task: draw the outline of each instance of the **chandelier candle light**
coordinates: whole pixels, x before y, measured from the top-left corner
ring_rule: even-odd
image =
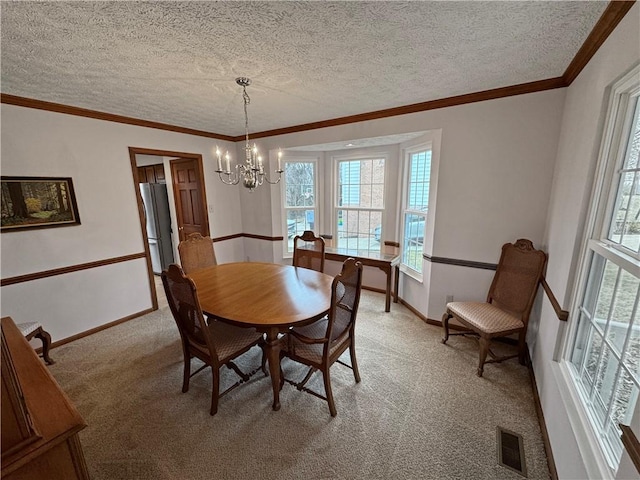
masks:
[[[225,169],[223,169],[221,152],[216,145],[217,168],[216,173],[218,173],[221,181],[226,184],[231,185],[237,185],[242,178],[243,186],[251,191],[258,186],[263,184],[265,180],[270,184],[276,184],[280,181],[282,172],[281,163],[282,152],[278,151],[278,167],[275,171],[278,175],[277,179],[272,181],[265,172],[262,157],[258,154],[258,150],[255,144],[251,147],[249,141],[249,128],[248,121],[247,106],[250,102],[250,98],[246,91],[246,87],[251,84],[251,79],[244,77],[239,77],[235,80],[238,85],[243,86],[243,92],[245,123],[245,163],[236,165],[232,172],[230,163],[231,159],[228,150],[224,157]]]

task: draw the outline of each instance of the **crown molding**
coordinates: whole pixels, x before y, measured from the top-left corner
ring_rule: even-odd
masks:
[[[0,95],[0,103],[19,106],[72,115],[119,123],[176,132],[186,134],[211,138],[233,142],[235,137],[183,127],[114,114],[77,107],[34,99],[2,93]]]
[[[567,86],[571,84],[587,64],[600,47],[635,3],[635,0],[629,1],[616,1],[611,1],[587,38],[567,68],[562,77]]]
[[[252,133],[250,137],[255,138],[267,137],[348,124],[414,113],[500,98],[565,87],[566,85],[562,77],[557,77],[548,79],[531,82],[461,95],[387,109],[327,120],[267,131]],[[246,137],[242,135],[234,138],[235,141],[242,141]]]

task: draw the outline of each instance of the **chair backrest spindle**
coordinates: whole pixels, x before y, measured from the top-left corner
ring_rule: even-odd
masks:
[[[492,303],[522,319],[526,325],[536,294],[538,285],[543,275],[547,257],[545,253],[534,248],[531,241],[524,239],[518,239],[515,244],[505,244],[502,248],[501,258],[488,294],[487,302]]]
[[[351,257],[344,262],[341,273],[335,277],[332,286],[332,291],[331,308],[329,314],[329,320],[327,328],[327,337],[329,341],[325,348],[325,355],[331,348],[331,344],[342,340],[348,333],[353,334],[360,299],[362,280],[362,264]]]
[[[209,237],[204,237],[199,233],[192,233],[183,241],[179,243],[178,248],[183,271],[187,274],[192,273],[193,271],[217,264],[212,239]]]
[[[324,268],[324,264],[325,242],[323,238],[315,236],[314,232],[306,230],[301,236],[294,237],[294,245],[293,266],[305,268],[323,272]]]
[[[172,263],[162,275],[162,280],[164,285],[168,303],[178,328],[181,337],[185,347],[193,346],[211,355],[213,359],[217,359],[214,343],[210,340],[210,335],[197,296],[195,285],[192,280],[185,276],[180,266]]]

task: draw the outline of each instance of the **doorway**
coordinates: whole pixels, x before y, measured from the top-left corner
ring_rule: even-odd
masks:
[[[205,236],[209,235],[209,228],[203,177],[202,155],[196,154],[129,147],[131,164],[149,277],[149,285],[153,311],[166,304],[164,291],[159,275],[169,264],[178,262],[177,243],[196,230]]]

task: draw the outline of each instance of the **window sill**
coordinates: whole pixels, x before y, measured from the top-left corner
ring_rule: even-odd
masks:
[[[400,271],[417,282],[421,284],[423,284],[423,275],[410,268],[403,264],[401,264],[400,267]]]

